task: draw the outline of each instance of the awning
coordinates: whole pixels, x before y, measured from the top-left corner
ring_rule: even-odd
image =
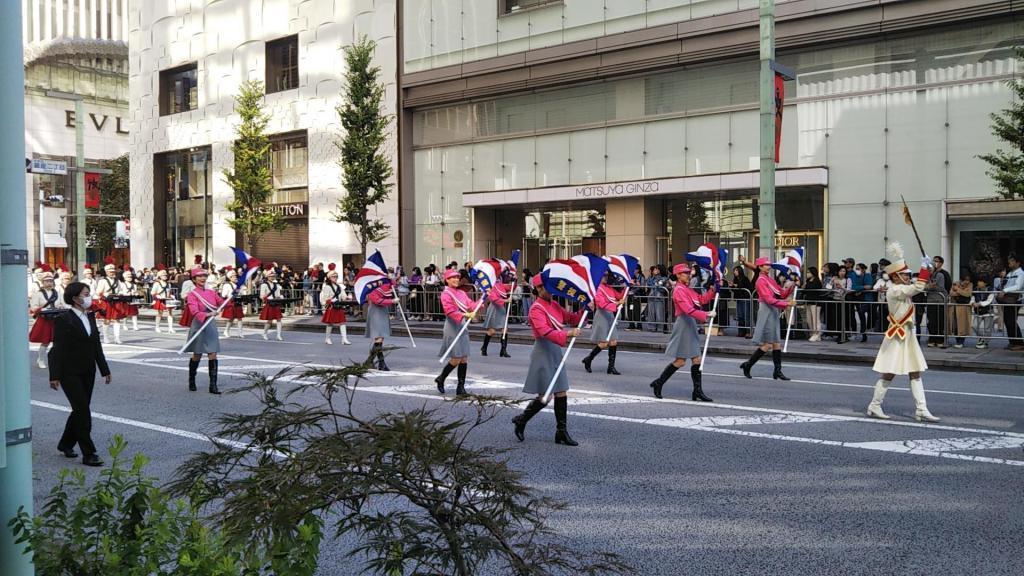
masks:
[[[46,248],[68,248],[67,239],[59,234],[51,233],[44,233],[44,243]]]

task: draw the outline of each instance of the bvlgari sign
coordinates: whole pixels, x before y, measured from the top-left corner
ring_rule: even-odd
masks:
[[[91,124],[97,132],[102,132],[106,129],[112,128],[116,134],[122,134],[127,135],[128,131],[124,129],[122,124],[123,120],[121,117],[114,117],[113,120],[110,116],[103,114],[88,113],[87,115],[91,120]],[[65,110],[65,127],[73,129],[76,127],[76,119],[74,110]]]

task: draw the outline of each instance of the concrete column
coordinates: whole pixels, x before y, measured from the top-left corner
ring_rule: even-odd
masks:
[[[689,251],[689,222],[686,212],[688,203],[684,200],[672,200],[672,229],[671,246],[674,263],[682,262],[685,254]]]
[[[525,235],[525,215],[518,210],[502,210],[475,208],[472,215],[473,227],[472,260],[477,260],[493,257],[503,259],[509,259],[513,249],[522,248],[522,242]]]
[[[638,258],[641,264],[645,268],[657,263],[657,236],[664,234],[664,223],[663,200],[639,198],[637,199],[624,199],[608,200],[606,204],[606,253],[611,254],[628,253]]]

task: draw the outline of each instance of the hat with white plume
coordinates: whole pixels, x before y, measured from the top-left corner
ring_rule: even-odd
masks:
[[[902,245],[898,242],[894,241],[889,244],[886,249],[887,259],[892,262],[884,268],[884,271],[890,275],[896,274],[902,272],[907,271],[908,267],[904,259],[905,255]]]

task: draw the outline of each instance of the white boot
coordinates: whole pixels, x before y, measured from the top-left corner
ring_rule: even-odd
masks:
[[[41,369],[47,369],[46,356],[48,345],[40,344],[38,349],[37,362],[37,366]]]
[[[873,397],[867,409],[867,416],[886,420],[891,418],[882,411],[882,402],[886,394],[888,388],[891,382],[880,378],[875,385]]]
[[[228,339],[230,338],[230,333],[229,333],[231,325],[231,321],[230,320],[226,323],[224,331],[223,338]]]
[[[158,315],[155,321],[155,332],[159,334],[160,333],[162,333],[161,325],[162,317]]]
[[[132,323],[132,331],[139,331],[138,324],[138,318],[137,316],[133,316],[131,317]]]
[[[922,379],[918,378],[910,380],[910,386],[911,392],[916,404],[915,419],[919,421],[934,422],[940,421],[940,419],[931,414],[927,408]]]
[[[115,321],[112,323],[113,327],[114,342],[117,344],[123,344],[120,337],[121,327],[121,321]]]
[[[344,345],[351,345],[351,343],[347,337],[347,326],[342,324],[339,328],[341,337],[342,337],[342,341]]]
[[[267,321],[264,326],[263,330],[262,335],[263,340],[267,341],[268,339],[268,332],[270,323],[271,322]]]
[[[109,344],[109,333],[110,327],[109,323],[105,322],[100,326],[101,339],[103,344]]]
[[[331,334],[332,330],[332,326],[331,325],[327,325],[325,329],[325,344],[330,345],[332,344]]]
[[[172,316],[169,312],[167,318],[168,333],[173,334],[177,332],[173,326],[173,318]]]
[[[243,339],[244,338],[243,333],[243,325],[242,320],[234,320],[237,324],[237,335],[239,339]]]
[[[283,341],[282,335],[281,333],[282,329],[281,322],[279,319],[276,324],[276,337],[278,341]]]

